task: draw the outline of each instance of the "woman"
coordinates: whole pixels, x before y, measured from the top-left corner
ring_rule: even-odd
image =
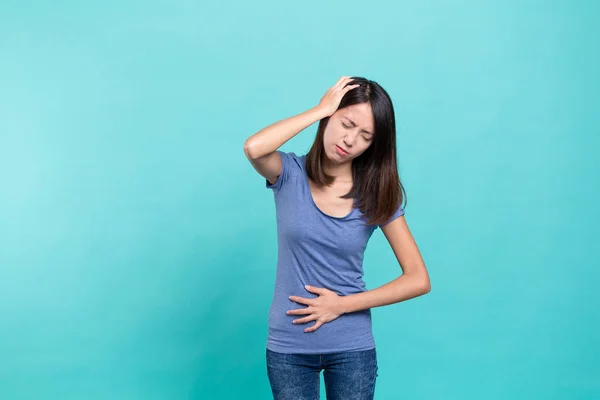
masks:
[[[318,105],[302,113],[275,123],[259,131],[245,141],[244,151],[255,170],[266,179],[265,186],[273,191],[276,207],[278,243],[278,259],[274,294],[269,314],[269,326],[266,352],[267,370],[274,399],[319,399],[319,374],[323,369],[327,399],[373,399],[378,367],[374,340],[371,329],[371,308],[396,303],[430,292],[429,276],[419,251],[405,220],[402,203],[405,198],[397,171],[395,120],[392,102],[385,90],[375,82],[364,78],[343,76],[325,93]],[[362,259],[368,240],[379,226],[390,244],[403,272],[400,277],[376,289],[366,290],[363,280]],[[320,121],[315,140],[309,152],[302,156],[277,150],[286,142],[316,121]]]

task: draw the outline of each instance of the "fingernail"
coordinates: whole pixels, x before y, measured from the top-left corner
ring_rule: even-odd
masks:
[[[305,285],[305,288],[308,289],[309,289],[309,285]]]

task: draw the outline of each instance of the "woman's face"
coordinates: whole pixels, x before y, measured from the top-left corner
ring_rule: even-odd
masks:
[[[372,110],[369,103],[362,103],[349,106],[338,110],[331,115],[324,133],[323,141],[325,153],[330,160],[335,162],[344,163],[349,161],[361,155],[372,143],[374,139],[374,124]]]

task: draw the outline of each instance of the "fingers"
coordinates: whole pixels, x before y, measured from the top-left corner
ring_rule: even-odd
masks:
[[[313,305],[313,301],[312,299],[308,299],[297,296],[289,296],[289,299],[295,302],[302,304],[309,305]]]
[[[317,321],[314,325],[310,327],[305,329],[304,332],[309,333],[307,332],[312,332],[316,331],[319,327],[323,325],[323,322],[319,321]]]
[[[286,313],[286,314],[291,315],[299,315],[310,314],[312,313],[312,309],[309,308],[311,307],[307,307],[302,309],[288,310]]]
[[[312,314],[305,317],[293,320],[292,322],[294,325],[307,323],[313,321],[318,321],[314,325],[304,330],[305,333],[316,331],[319,327],[323,325],[324,322],[320,321],[316,315]],[[307,308],[302,310],[291,310],[286,313],[288,314],[306,314]],[[310,314],[312,311],[307,312]]]
[[[324,288],[320,288],[308,285],[306,285],[305,288],[308,291],[312,293],[315,293],[321,295],[326,293],[324,292],[328,291]]]
[[[315,315],[311,315],[306,317],[298,319],[292,321],[294,325],[295,324],[301,324],[309,322],[317,319],[317,317]]]
[[[338,87],[344,82],[350,78],[347,76],[341,76],[338,80],[333,86],[334,87]]]
[[[342,77],[338,83],[331,89],[338,91],[340,91],[345,94],[347,92],[360,86],[360,84],[352,84],[350,83],[354,81],[352,77]]]
[[[336,83],[333,87],[336,88],[343,88],[351,79],[352,81],[352,77],[346,76],[342,76]]]

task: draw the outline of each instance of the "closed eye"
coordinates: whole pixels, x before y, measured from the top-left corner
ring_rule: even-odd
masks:
[[[342,126],[346,129],[350,129],[352,127],[348,126],[342,122]],[[363,138],[367,141],[371,141],[371,138],[367,136],[364,136],[363,134]]]

